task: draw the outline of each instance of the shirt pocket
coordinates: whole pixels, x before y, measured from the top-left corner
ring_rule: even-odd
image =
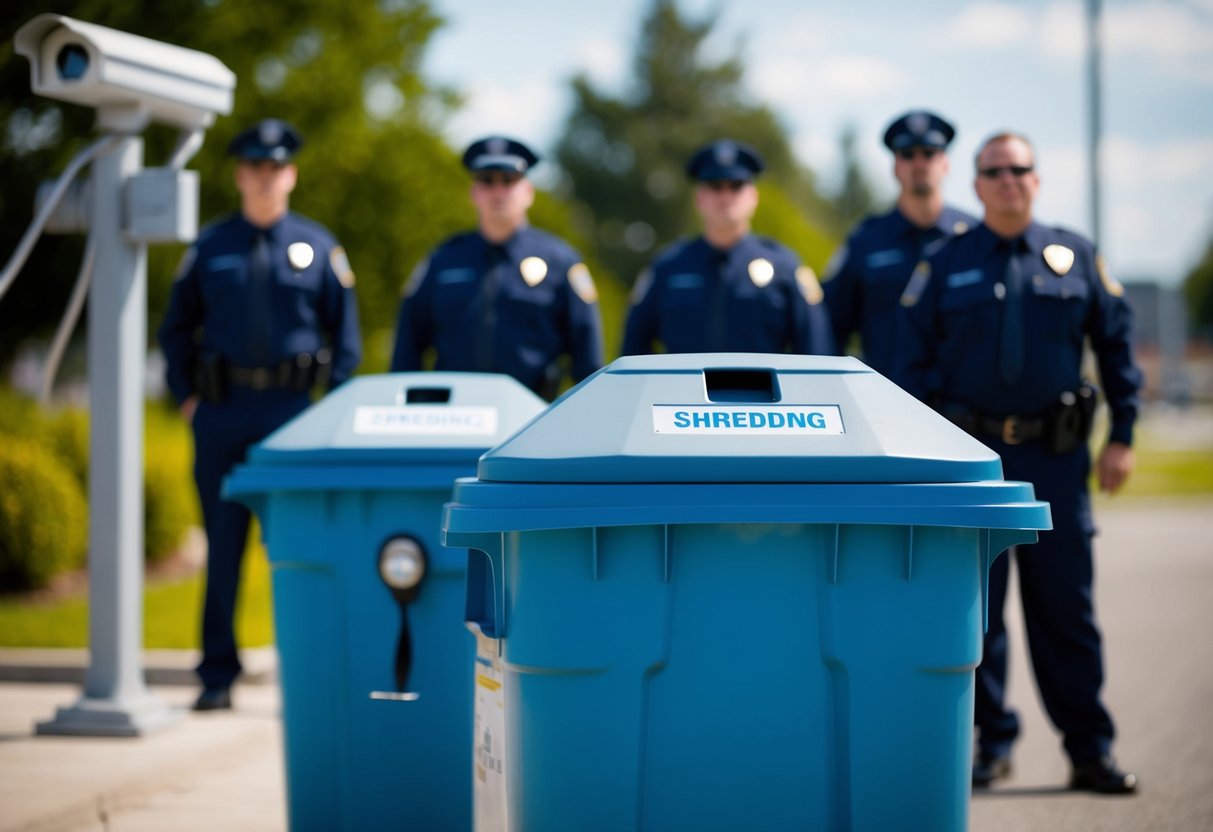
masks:
[[[1034,333],[1052,341],[1065,342],[1081,342],[1084,332],[1084,324],[1090,300],[1089,288],[1085,280],[1075,275],[1058,276],[1046,273],[1034,275],[1028,283],[1027,295],[1033,307],[1033,314],[1027,319]],[[1035,324],[1037,320],[1040,325],[1038,330]]]
[[[974,339],[979,340],[990,337],[997,337],[1002,307],[1002,303],[996,295],[994,284],[983,279],[983,281],[946,289],[941,294],[939,303],[940,321],[946,338],[959,340]]]

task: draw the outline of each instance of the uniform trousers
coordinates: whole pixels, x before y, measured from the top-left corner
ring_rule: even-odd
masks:
[[[1019,732],[1019,718],[1005,703],[1008,640],[1003,614],[1011,556],[1015,558],[1030,660],[1046,713],[1064,737],[1064,748],[1075,766],[1091,762],[1110,752],[1115,727],[1099,696],[1104,678],[1101,636],[1096,623],[1093,596],[1094,573],[1092,539],[1095,534],[1087,482],[1092,460],[1085,444],[1065,454],[1053,454],[1039,440],[1012,446],[984,436],[982,440],[1002,457],[1005,479],[1032,482],[1037,499],[1050,502],[1053,530],[1041,532],[1037,544],[1017,546],[992,564],[989,582],[989,627],[984,639],[983,659],[976,673],[975,721],[979,748],[988,755],[1007,756]]]
[[[234,629],[234,621],[243,554],[246,546],[251,513],[244,505],[221,498],[222,481],[235,466],[243,462],[248,449],[305,409],[311,403],[307,392],[280,390],[255,391],[234,386],[223,403],[200,402],[193,420],[195,447],[194,474],[200,500],[208,544],[206,591],[202,620],[202,659],[196,671],[205,689],[221,689],[230,687],[241,671]]]

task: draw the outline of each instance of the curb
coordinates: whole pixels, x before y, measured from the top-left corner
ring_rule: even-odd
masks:
[[[89,663],[89,651],[85,648],[0,648],[0,682],[55,683],[83,683]],[[194,670],[200,657],[197,650],[147,650],[142,652],[142,664],[146,683],[150,685],[195,686],[199,683]],[[270,646],[240,650],[240,655],[243,671],[240,678],[241,684],[276,684],[278,677],[277,668],[278,662],[275,647]]]

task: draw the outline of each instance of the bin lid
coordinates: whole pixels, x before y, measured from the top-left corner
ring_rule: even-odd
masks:
[[[352,378],[250,449],[247,462],[236,469],[226,486],[229,493],[248,493],[274,488],[354,487],[431,481],[449,486],[455,477],[472,474],[478,457],[541,412],[548,404],[510,376],[484,373],[417,372],[359,376]],[[368,480],[366,469],[397,472]]]
[[[525,428],[480,458],[478,477],[483,482],[556,483],[964,483],[1003,479],[998,455],[902,389],[855,358],[766,354],[717,353],[637,356],[618,359],[565,394]]]

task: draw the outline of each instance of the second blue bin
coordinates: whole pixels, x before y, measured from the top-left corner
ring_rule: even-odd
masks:
[[[471,826],[472,639],[462,622],[466,552],[442,548],[438,541],[441,510],[455,478],[473,473],[478,457],[540,412],[546,404],[508,376],[482,374],[414,373],[354,378],[255,447],[225,483],[226,497],[249,504],[259,516],[272,572],[275,631],[282,688],[288,812],[291,830],[468,830]]]

